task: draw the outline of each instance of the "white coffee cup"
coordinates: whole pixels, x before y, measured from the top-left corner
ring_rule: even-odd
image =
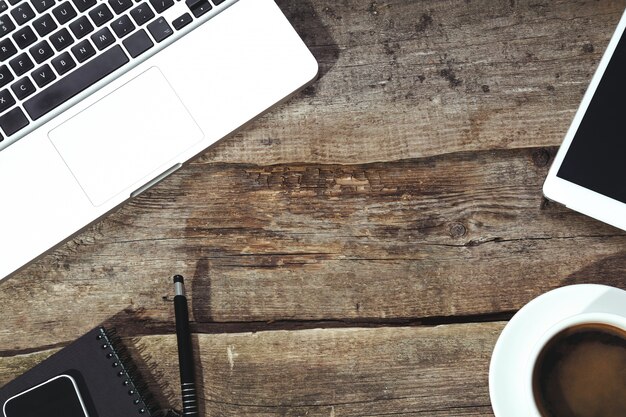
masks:
[[[550,327],[537,341],[530,352],[525,369],[524,382],[525,380],[525,388],[526,404],[528,404],[528,412],[530,417],[543,417],[538,407],[533,388],[533,376],[538,358],[543,349],[550,340],[562,331],[572,327],[587,324],[591,324],[608,325],[626,332],[626,317],[621,315],[606,313],[582,313],[567,318]]]
[[[602,317],[617,315],[617,321],[623,321],[626,317],[626,291],[610,286],[594,284],[576,284],[562,287],[549,291],[532,300],[519,310],[504,328],[494,348],[489,369],[489,393],[495,417],[536,417],[540,415],[536,405],[532,387],[532,378],[538,355],[545,344],[563,328],[578,323],[586,323],[599,317],[602,323]]]

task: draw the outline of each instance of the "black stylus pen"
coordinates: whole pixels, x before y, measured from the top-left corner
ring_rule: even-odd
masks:
[[[184,278],[180,275],[175,275],[173,278],[175,289],[174,303],[176,326],[177,340],[179,361],[183,411],[182,417],[198,416],[197,396],[194,371],[194,364],[191,340],[191,335],[189,325],[188,306],[184,288]]]

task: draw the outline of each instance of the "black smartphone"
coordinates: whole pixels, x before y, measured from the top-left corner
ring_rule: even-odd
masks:
[[[64,374],[55,377],[47,381],[8,399],[3,406],[4,417],[89,417],[87,412],[77,384],[73,377]]]

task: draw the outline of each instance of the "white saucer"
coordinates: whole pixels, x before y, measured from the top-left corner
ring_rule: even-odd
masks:
[[[626,291],[609,286],[590,284],[582,284],[559,288],[546,293],[536,298],[523,307],[510,321],[503,330],[497,342],[492,355],[489,374],[489,388],[492,407],[496,417],[528,417],[528,410],[526,384],[524,377],[528,359],[531,350],[542,335],[555,324],[574,315],[585,313],[608,313],[626,316]]]

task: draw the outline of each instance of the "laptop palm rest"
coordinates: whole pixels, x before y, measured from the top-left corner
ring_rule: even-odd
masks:
[[[204,138],[204,134],[159,69],[152,67],[123,86],[111,93],[49,132],[48,137],[93,205],[98,207],[125,190],[131,193],[180,162],[176,157]]]

